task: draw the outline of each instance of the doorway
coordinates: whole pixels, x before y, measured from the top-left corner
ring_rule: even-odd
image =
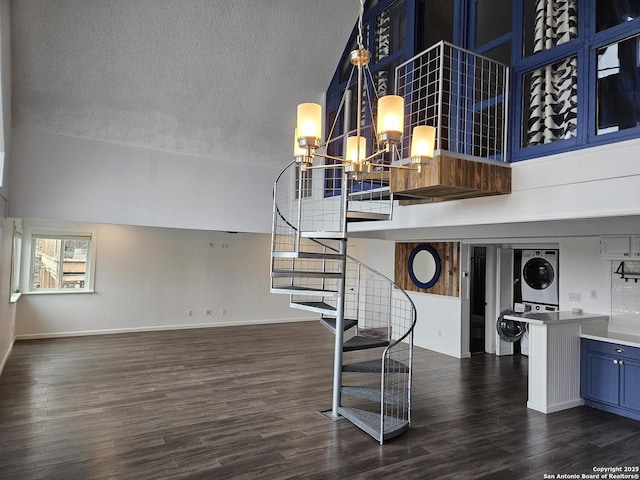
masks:
[[[486,302],[486,247],[473,246],[471,254],[470,291],[470,323],[469,350],[471,354],[485,353]]]

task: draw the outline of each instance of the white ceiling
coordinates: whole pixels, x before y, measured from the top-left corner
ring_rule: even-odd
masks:
[[[12,110],[13,126],[48,131],[64,135],[239,162],[259,162],[264,165],[283,166],[290,156],[297,102],[321,100],[358,16],[359,0],[18,0],[11,2],[12,54]]]

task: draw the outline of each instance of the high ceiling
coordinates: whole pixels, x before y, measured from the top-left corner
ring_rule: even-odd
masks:
[[[20,0],[11,2],[12,84],[13,127],[37,129],[69,136],[238,162],[259,162],[264,165],[282,166],[290,155],[297,102],[321,100],[358,16],[359,0]]]

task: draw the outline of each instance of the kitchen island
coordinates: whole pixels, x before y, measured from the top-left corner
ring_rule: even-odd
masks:
[[[580,334],[583,325],[606,324],[610,318],[606,315],[585,313],[575,313],[571,311],[559,311],[561,312],[527,313],[516,313],[504,316],[505,319],[528,323],[529,345],[528,391],[527,407],[546,414],[583,405],[583,400],[580,395]]]

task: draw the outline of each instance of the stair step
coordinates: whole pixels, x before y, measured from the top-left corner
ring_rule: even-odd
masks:
[[[356,336],[350,338],[344,342],[343,347],[343,352],[368,349],[381,347],[385,347],[389,345],[389,341],[386,339],[356,335]]]
[[[329,239],[340,240],[346,238],[344,232],[328,231],[303,231],[300,233],[302,238],[321,239]]]
[[[297,301],[293,301],[289,303],[291,307],[314,312],[330,316],[336,316],[336,308],[324,302]]]
[[[380,402],[381,387],[359,386],[352,386],[342,385],[341,390],[342,394],[354,396],[376,402]],[[384,404],[403,405],[408,405],[408,389],[390,388],[385,388],[384,399]]]
[[[382,373],[382,359],[377,359],[375,360],[371,360],[347,364],[343,365],[343,372],[351,372],[374,373]],[[406,373],[409,371],[409,367],[405,364],[396,360],[388,359],[385,369],[385,373]]]
[[[384,418],[384,422],[381,433],[381,418],[380,414],[364,410],[354,408],[340,407],[338,413],[381,443],[397,436],[406,431],[409,427],[409,422],[405,420],[388,416]]]
[[[340,272],[307,271],[293,270],[273,270],[271,273],[272,278],[315,278],[334,279],[338,279],[342,278],[342,273]]]
[[[367,189],[349,193],[347,198],[351,201],[378,201],[383,200],[388,201],[391,197],[389,186],[379,186],[381,187]],[[388,172],[387,177],[388,179]]]
[[[373,221],[391,220],[391,215],[387,214],[353,211],[348,211],[346,216],[348,222]]]
[[[271,293],[281,294],[296,295],[320,296],[327,297],[337,297],[337,291],[333,290],[327,290],[319,288],[315,288],[298,286],[288,286],[276,287],[271,287]]]
[[[309,252],[283,252],[272,252],[272,257],[277,258],[291,258],[318,259],[341,260],[345,256],[338,253]]]
[[[336,332],[336,318],[321,318],[320,321],[323,325],[334,333]],[[344,331],[348,330],[358,324],[357,320],[348,319],[344,319],[343,328]]]

